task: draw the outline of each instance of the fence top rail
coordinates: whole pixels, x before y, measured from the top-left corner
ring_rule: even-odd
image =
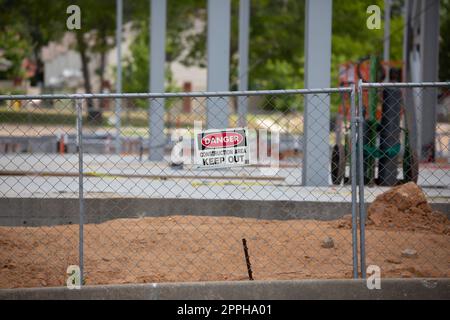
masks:
[[[241,91],[227,91],[205,92],[183,92],[161,93],[119,93],[99,94],[95,93],[89,94],[55,94],[33,95],[0,95],[0,101],[5,100],[27,100],[64,99],[87,99],[114,98],[118,99],[129,98],[146,98],[150,99],[155,98],[173,98],[190,97],[194,98],[199,97],[220,97],[243,96],[277,95],[290,94],[323,94],[341,92],[351,92],[353,87],[340,87],[338,88],[326,88],[304,89],[271,90]]]
[[[363,88],[386,88],[390,87],[403,88],[409,88],[434,87],[450,87],[450,82],[413,82],[385,83],[376,83],[360,82],[360,86]]]

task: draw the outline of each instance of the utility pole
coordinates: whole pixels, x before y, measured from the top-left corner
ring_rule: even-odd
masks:
[[[384,14],[384,45],[383,60],[385,64],[385,70],[386,74],[385,78],[385,82],[390,82],[390,68],[389,64],[390,56],[390,31],[391,9],[391,0],[385,0],[384,3],[385,7]]]
[[[220,91],[229,91],[229,74],[230,52],[230,31],[231,25],[230,21],[231,11],[231,0],[208,0],[207,19],[207,90],[211,92]],[[207,125],[208,129],[220,129],[228,127],[229,107],[228,102],[228,98],[224,97],[211,97],[207,99]]]
[[[116,93],[122,93],[122,61],[121,63],[122,56],[122,52],[121,48],[122,42],[122,34],[123,12],[123,0],[116,0],[116,38],[117,60],[117,70],[116,89]],[[120,155],[121,149],[121,99],[117,98],[115,101],[115,116],[116,138],[115,136],[116,144],[116,153]]]
[[[249,48],[249,31],[250,9],[250,0],[240,0],[239,15],[239,56],[238,79],[239,91],[244,91],[248,90],[248,77],[249,69],[248,71]],[[248,97],[242,96],[238,96],[238,126],[242,127],[246,127],[246,120],[248,105]]]
[[[166,26],[166,15],[167,5],[166,0],[151,0],[150,13],[150,37],[149,78],[149,91],[153,93],[160,93],[164,92],[165,68],[165,48]],[[149,118],[149,159],[153,161],[162,161],[164,157],[164,150],[166,139],[164,129],[165,98],[154,98],[150,99]]]

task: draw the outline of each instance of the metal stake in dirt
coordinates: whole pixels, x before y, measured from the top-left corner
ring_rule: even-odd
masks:
[[[80,284],[83,285],[84,254],[84,210],[83,183],[83,153],[82,130],[82,102],[81,98],[76,100],[77,116],[77,147],[78,151],[79,173],[79,235],[79,256],[80,278]]]
[[[248,251],[247,243],[245,238],[242,239],[242,240],[244,251],[246,262],[248,274],[249,280],[254,280],[253,278],[251,265],[249,256]]]

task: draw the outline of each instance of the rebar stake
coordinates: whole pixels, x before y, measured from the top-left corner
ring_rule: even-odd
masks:
[[[242,240],[244,251],[246,262],[248,273],[249,280],[254,280],[253,278],[251,266],[250,259],[249,257],[247,243],[245,238],[242,239]]]

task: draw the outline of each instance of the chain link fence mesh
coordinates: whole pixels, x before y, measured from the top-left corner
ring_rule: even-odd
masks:
[[[362,142],[363,160],[364,202],[367,209],[367,217],[365,227],[361,234],[366,247],[365,258],[366,265],[379,265],[384,276],[418,277],[450,277],[450,240],[449,205],[450,193],[450,85],[445,83],[431,85],[415,84],[363,84],[359,95],[360,105],[364,118]]]
[[[78,213],[78,156],[71,148],[71,143],[76,132],[75,126],[76,114],[73,101],[64,99],[44,100],[33,100],[11,100],[1,101],[0,150],[0,190],[1,197],[0,222],[0,287],[19,287],[61,285],[65,283],[67,265],[74,264],[78,261],[78,231],[77,222],[68,217]]]
[[[41,97],[3,98],[0,102],[0,169],[1,175],[0,288],[66,285],[67,266],[80,264],[80,247],[83,258],[83,279],[85,284],[107,284],[184,281],[247,280],[249,274],[243,244],[245,238],[254,280],[322,278],[352,278],[360,265],[356,259],[367,246],[367,257],[360,258],[362,263],[381,265],[382,276],[403,276],[414,268],[420,271],[409,276],[441,276],[448,271],[448,235],[368,223],[365,242],[357,243],[356,222],[356,182],[360,187],[371,219],[369,203],[389,186],[379,187],[379,137],[372,143],[363,143],[364,163],[368,161],[366,153],[375,157],[374,181],[363,185],[356,178],[356,133],[355,100],[351,88],[333,89],[266,91],[242,93],[183,93],[159,95],[140,94],[120,95],[84,95]],[[194,163],[195,135],[198,126],[204,129],[220,123],[220,129],[242,127],[248,128],[250,149],[255,153],[250,165],[218,169],[201,169]],[[436,135],[435,161],[419,165],[419,183],[427,197],[438,196],[448,202],[448,124],[438,119]],[[404,111],[400,111],[400,129],[396,126],[398,118],[389,116],[387,123],[377,118],[388,129],[388,136],[400,136],[400,148],[388,139],[386,153],[398,156],[394,162],[390,157],[384,166],[400,168],[404,153]],[[416,249],[420,258],[407,260],[400,252],[405,249]],[[81,132],[77,131],[77,100],[82,112]],[[401,106],[400,110],[405,108],[402,95],[390,93]],[[423,253],[423,246],[437,246],[436,251]],[[309,183],[304,170],[309,170],[308,179],[325,181],[319,184]],[[115,111],[119,103],[121,111],[119,128]],[[439,91],[439,102],[445,102],[445,95]],[[80,204],[84,223],[80,229]],[[368,99],[363,92],[361,101]],[[381,89],[374,89],[381,96]]]

